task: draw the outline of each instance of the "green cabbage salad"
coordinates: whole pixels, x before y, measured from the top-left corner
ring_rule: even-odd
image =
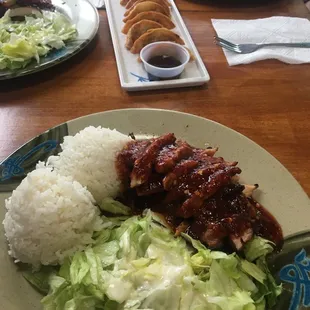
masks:
[[[104,229],[93,236],[94,243],[84,251],[76,253],[73,257],[66,259],[60,267],[44,267],[38,272],[27,271],[23,276],[43,293],[47,294],[41,301],[45,310],[84,310],[88,309],[95,310],[99,309],[112,310],[124,309],[137,310],[240,310],[269,309],[275,304],[277,296],[281,293],[281,286],[277,286],[266,264],[266,255],[274,250],[271,243],[264,239],[257,237],[248,242],[244,250],[244,259],[234,253],[229,255],[220,251],[212,251],[208,249],[200,242],[185,234],[181,237],[175,237],[168,228],[164,226],[157,214],[146,209],[143,215],[129,217],[124,215],[112,217],[103,217]],[[122,209],[121,204],[115,203],[111,210],[127,214],[126,208]],[[104,209],[106,210],[109,202],[106,200]]]
[[[57,12],[43,11],[41,17],[25,16],[25,21],[13,21],[10,17],[10,11],[9,9],[0,20],[0,70],[7,69],[17,69],[25,67],[28,64],[35,59],[39,64],[40,58],[46,55],[53,49],[60,49],[65,46],[65,42],[76,37],[76,28],[65,16]]]

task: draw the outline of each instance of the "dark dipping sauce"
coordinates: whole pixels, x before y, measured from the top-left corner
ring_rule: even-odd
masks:
[[[168,224],[176,234],[184,232],[206,244],[209,248],[220,249],[230,252],[241,250],[243,245],[255,235],[268,239],[276,244],[276,248],[280,250],[283,244],[282,229],[274,217],[261,205],[251,197],[247,197],[243,192],[245,187],[237,182],[227,181],[224,176],[213,181],[218,169],[212,172],[210,167],[221,166],[222,172],[226,169],[240,169],[235,167],[237,163],[233,164],[225,161],[222,157],[206,156],[205,150],[192,147],[182,141],[177,141],[163,146],[163,139],[156,145],[161,137],[148,140],[138,140],[131,142],[118,154],[116,166],[125,187],[124,196],[119,200],[132,208],[134,214],[141,214],[144,209],[148,208],[163,215]],[[195,209],[195,204],[187,205],[190,211],[183,211],[185,203],[197,193],[207,183],[217,189]],[[129,185],[133,177],[133,172],[137,162],[143,163],[140,167],[143,171],[149,167],[149,160],[152,160],[152,167],[147,179],[144,183],[131,189]],[[177,165],[183,163],[184,169],[170,189],[164,188],[165,179]],[[150,154],[150,150],[154,150],[154,154]],[[206,174],[200,173],[203,169]]]
[[[151,57],[147,62],[151,65],[161,68],[172,68],[180,66],[182,64],[179,60],[174,57],[166,55],[156,55],[158,56]],[[177,79],[179,78],[181,74],[172,77],[166,78],[156,77],[158,76],[153,75],[148,72],[148,74],[149,80],[153,81],[166,80]]]

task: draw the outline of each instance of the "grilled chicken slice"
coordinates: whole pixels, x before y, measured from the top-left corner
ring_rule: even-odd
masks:
[[[134,166],[130,175],[131,181],[130,185],[132,189],[133,188],[138,186],[146,182],[150,176],[152,172],[153,165],[161,149],[165,146],[174,143],[176,139],[174,134],[170,133],[165,135],[153,140],[153,141],[147,148],[142,156],[135,160]]]

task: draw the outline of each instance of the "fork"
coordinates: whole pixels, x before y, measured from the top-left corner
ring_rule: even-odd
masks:
[[[266,47],[273,46],[278,47],[282,46],[289,47],[306,48],[310,48],[310,42],[294,43],[267,43],[247,44],[235,44],[217,36],[215,36],[215,43],[220,46],[230,51],[241,54],[246,54],[251,53],[261,48]]]

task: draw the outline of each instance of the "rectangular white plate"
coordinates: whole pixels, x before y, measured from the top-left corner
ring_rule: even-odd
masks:
[[[173,0],[168,0],[171,4],[171,12],[172,20],[177,27],[172,30],[175,32],[184,40],[185,44],[192,52],[195,57],[195,61],[188,63],[180,78],[175,80],[161,81],[148,81],[146,72],[143,67],[142,63],[138,62],[139,55],[130,53],[125,47],[126,35],[121,32],[124,25],[123,20],[126,9],[120,4],[120,0],[105,0],[105,4],[112,38],[121,86],[128,91],[137,91],[153,89],[158,89],[182,87],[201,85],[210,80],[210,77],[190,35],[176,6]]]

